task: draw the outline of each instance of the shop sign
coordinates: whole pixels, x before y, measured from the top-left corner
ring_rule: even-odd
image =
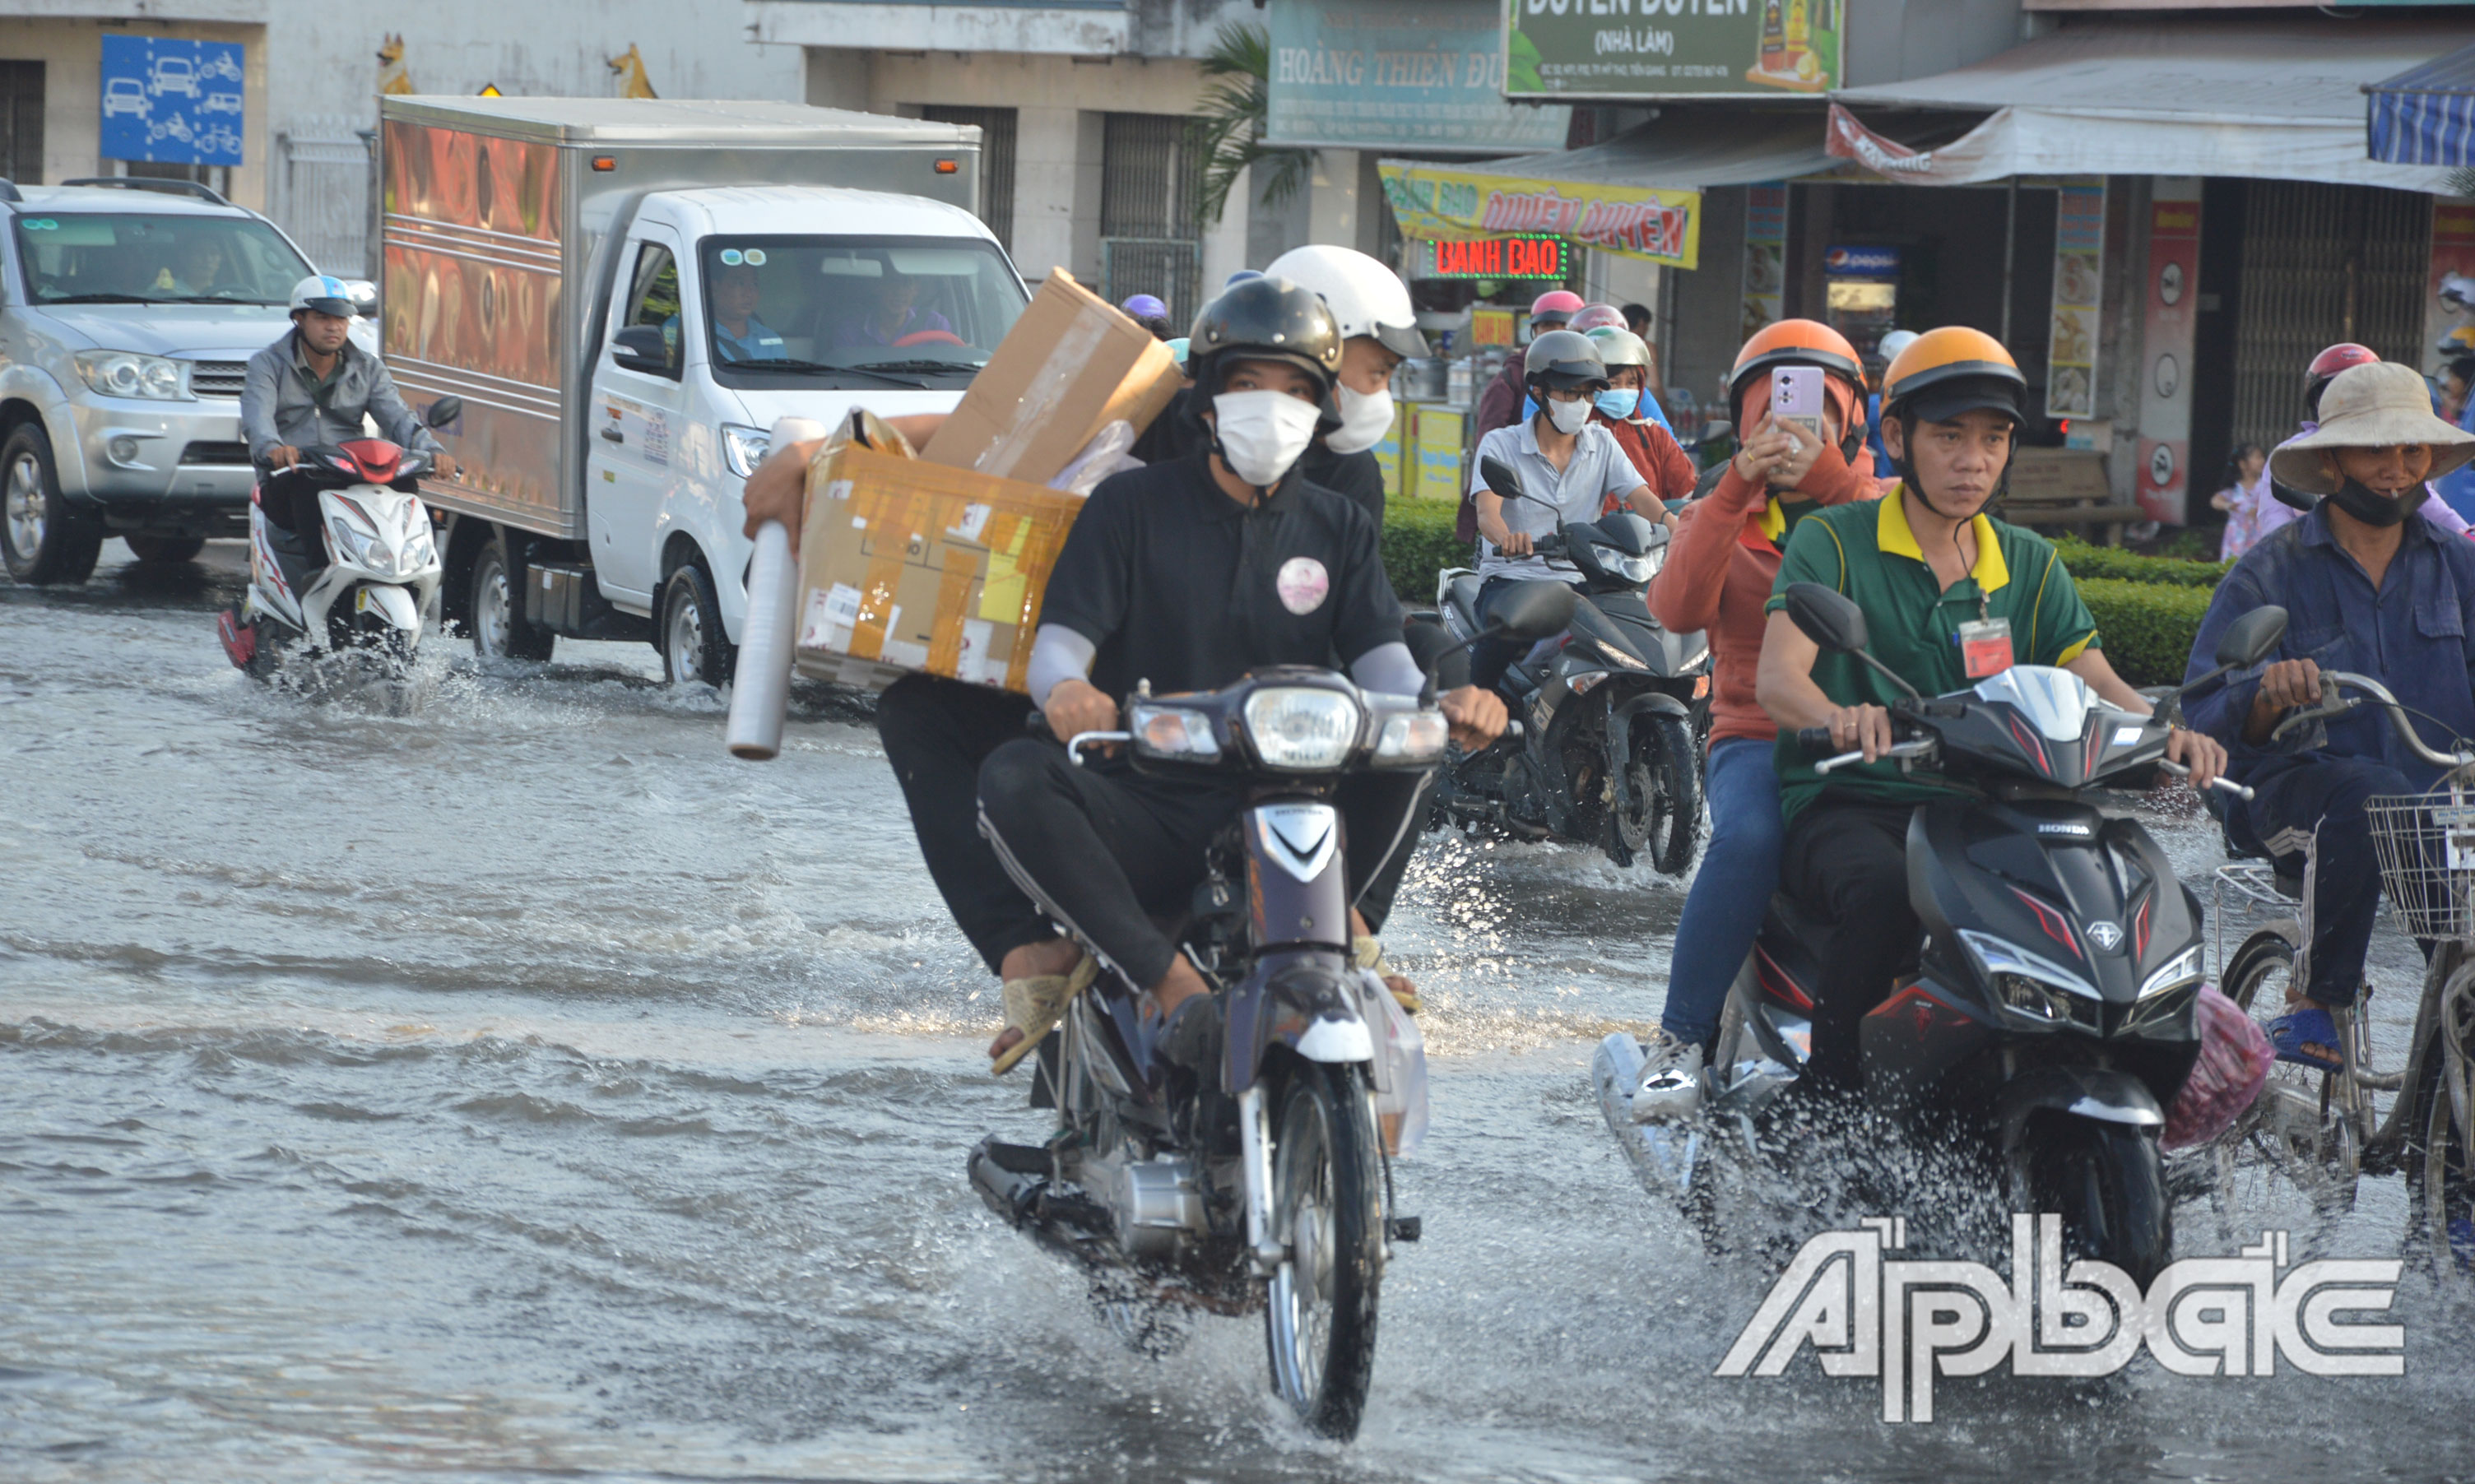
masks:
[[[1698,266],[1701,194],[1696,190],[1592,184],[1489,174],[1485,171],[1385,159],[1380,166],[1385,196],[1404,236],[1420,241],[1446,242],[1516,235],[1553,235],[1576,245],[1688,269]]]
[[[1448,0],[1412,4],[1403,0],[1272,0],[1266,12],[1270,49],[1265,142],[1280,146],[1483,152],[1492,155],[1558,150],[1566,143],[1571,110],[1565,107],[1515,106],[1501,96],[1504,60],[1502,24],[1490,0]]]
[[[1412,278],[1449,280],[1564,280],[1574,276],[1578,268],[1572,245],[1555,236],[1514,236],[1449,241],[1418,242],[1412,256]]]
[[[1784,251],[1786,235],[1788,191],[1785,182],[1767,182],[1749,186],[1742,272],[1740,339],[1750,339],[1755,332],[1783,317]]]
[[[1625,100],[1668,97],[1768,97],[1782,91],[1819,94],[1840,85],[1846,0],[1507,0],[1505,94],[1512,98],[1557,97]]]
[[[1825,273],[1832,277],[1897,279],[1900,271],[1900,250],[1896,247],[1867,245],[1861,246],[1833,245],[1826,248],[1825,257]]]
[[[2046,414],[2054,419],[2094,417],[2099,343],[2106,190],[2103,177],[2065,182],[2058,189],[2057,218]]]
[[[241,44],[108,35],[101,37],[101,86],[98,152],[101,158],[135,161],[236,166],[241,163],[244,124],[244,50]]]
[[[2200,181],[2193,177],[2158,177],[2153,184],[2142,351],[2144,373],[2140,403],[2137,497],[2150,519],[2176,524],[2186,523],[2190,486],[2188,463],[2199,272]]]

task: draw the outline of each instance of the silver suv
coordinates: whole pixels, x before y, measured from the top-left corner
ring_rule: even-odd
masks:
[[[245,362],[287,330],[289,290],[314,270],[295,245],[268,221],[188,182],[112,180],[20,188],[0,181],[0,551],[12,577],[22,583],[75,583],[89,575],[104,539],[123,535],[142,562],[186,562],[210,535],[245,534],[253,475],[237,417]]]

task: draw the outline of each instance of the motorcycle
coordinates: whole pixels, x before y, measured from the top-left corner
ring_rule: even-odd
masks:
[[[1792,585],[1785,611],[1825,650],[1852,654],[1908,693],[1890,706],[1897,738],[1887,756],[1967,786],[1971,794],[1919,805],[1908,829],[1909,896],[1924,928],[1916,972],[1899,976],[1860,1026],[1861,1101],[1867,1113],[1920,1133],[1912,1148],[1955,1153],[1974,1181],[1989,1174],[2016,1210],[2059,1213],[2071,1253],[2116,1264],[2144,1285],[2170,1261],[2173,1223],[2158,1135],[2200,1048],[2194,1011],[2205,966],[2200,904],[2129,809],[2101,797],[2107,787],[2141,787],[2158,771],[2188,772],[2164,759],[2170,711],[2142,717],[2114,708],[2067,669],[2017,665],[1948,696],[1922,697],[1869,655],[1862,611],[1826,586]],[[1724,1251],[1750,1221],[1797,1209],[1787,1161],[1813,1147],[1796,1134],[1810,1100],[1790,1097],[1809,1059],[1823,927],[1777,894],[1726,1005],[1696,1119],[1635,1125],[1629,1103],[1645,1057],[1629,1033],[1608,1035],[1593,1060],[1604,1115],[1647,1183],[1679,1200],[1710,1247]],[[2264,607],[2229,627],[2210,671],[2178,690],[2179,695],[2258,662],[2283,636],[2285,611]],[[1808,756],[1830,751],[1826,728],[1798,735]],[[1816,765],[1825,773],[1863,759],[1849,751]],[[2218,788],[2246,798],[2250,791],[2221,779]]]
[[[251,584],[241,605],[218,615],[219,636],[233,666],[256,678],[272,682],[295,660],[310,662],[301,671],[318,684],[380,682],[393,710],[408,701],[412,666],[424,627],[437,617],[442,568],[429,511],[418,496],[419,476],[430,467],[429,456],[380,439],[364,437],[336,446],[306,446],[291,468],[263,474],[252,493],[250,536]],[[269,519],[263,502],[270,493],[288,495],[302,488],[317,490],[321,531],[288,531]],[[448,426],[461,413],[461,399],[448,396],[431,404],[422,419],[431,428]],[[331,661],[345,661],[342,675],[331,673]]]
[[[1585,600],[1577,605],[1567,630],[1508,669],[1499,688],[1522,726],[1481,752],[1457,758],[1437,782],[1430,821],[1600,847],[1621,867],[1645,855],[1657,872],[1676,876],[1689,868],[1697,847],[1701,810],[1699,761],[1708,727],[1709,649],[1701,633],[1670,634],[1650,616],[1645,594],[1664,560],[1670,532],[1630,510],[1588,523],[1570,523],[1533,544],[1537,553],[1572,563]],[[1441,623],[1455,639],[1467,642],[1480,632],[1476,607],[1483,582],[1475,572],[1455,568],[1439,573],[1436,602]],[[1505,499],[1526,499],[1517,472],[1491,456],[1480,466],[1490,490]]]
[[[1085,733],[1067,741],[1075,760],[1093,743],[1125,743],[1137,770],[1178,776],[1220,775],[1244,785],[1244,807],[1210,848],[1207,872],[1173,937],[1214,985],[1226,1034],[1216,1077],[1158,1068],[1136,987],[1104,971],[1039,1048],[1031,1104],[1057,1110],[1054,1134],[1037,1146],[984,1139],[968,1157],[968,1180],[997,1216],[1084,1266],[1101,1310],[1138,1349],[1163,1350],[1189,1313],[1263,1314],[1273,1386],[1312,1430],[1343,1440],[1355,1434],[1371,1376],[1380,1289],[1393,1244],[1418,1240],[1419,1219],[1395,1212],[1389,1159],[1417,1146],[1427,1118],[1420,1035],[1377,977],[1353,967],[1342,819],[1332,799],[1344,778],[1363,770],[1428,771],[1444,756],[1448,723],[1430,701],[1364,692],[1335,671],[1287,666],[1259,671],[1221,691],[1129,698],[1124,731]],[[1504,616],[1507,629],[1552,631],[1570,594],[1548,593]]]

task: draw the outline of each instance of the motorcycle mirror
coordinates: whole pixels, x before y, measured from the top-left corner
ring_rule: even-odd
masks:
[[[1696,441],[1697,445],[1722,441],[1731,436],[1734,430],[1732,421],[1726,419],[1714,419],[1704,423]]]
[[[2272,653],[2282,641],[2289,622],[2289,612],[2281,606],[2264,605],[2245,614],[2230,624],[2221,636],[2215,652],[2216,663],[2224,669],[2247,669]]]
[[[1492,455],[1481,458],[1480,467],[1483,481],[1487,489],[1502,499],[1529,499],[1518,474],[1509,465]]]
[[[1853,653],[1866,649],[1869,638],[1864,613],[1850,598],[1831,588],[1809,582],[1793,583],[1785,594],[1785,610],[1800,631],[1827,652]]]
[[[430,403],[421,418],[425,426],[435,429],[451,426],[460,420],[463,404],[459,396],[443,396]]]
[[[1507,637],[1535,641],[1560,633],[1570,624],[1577,601],[1576,589],[1562,582],[1542,581],[1523,581],[1505,598],[1491,605],[1489,629]]]

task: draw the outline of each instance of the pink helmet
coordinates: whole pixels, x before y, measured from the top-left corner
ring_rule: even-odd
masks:
[[[1577,312],[1566,327],[1581,333],[1600,328],[1627,328],[1625,319],[1621,310],[1606,304],[1588,304]]]
[[[1531,319],[1533,327],[1548,328],[1563,325],[1586,305],[1579,295],[1559,288],[1543,294],[1534,301],[1531,308]]]

